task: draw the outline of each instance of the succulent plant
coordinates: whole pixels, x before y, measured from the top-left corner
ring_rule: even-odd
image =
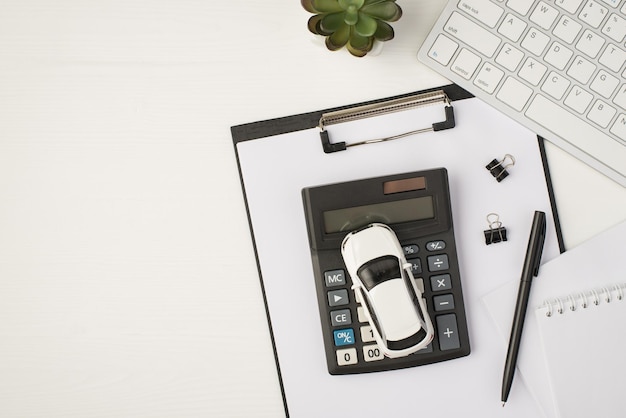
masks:
[[[312,33],[326,37],[325,42],[328,49],[332,51],[341,49],[345,46],[352,55],[360,57],[364,56],[371,51],[375,41],[387,41],[394,38],[394,30],[388,22],[398,21],[402,14],[402,9],[396,4],[395,0],[301,0],[302,7],[315,15],[308,20],[308,28]]]

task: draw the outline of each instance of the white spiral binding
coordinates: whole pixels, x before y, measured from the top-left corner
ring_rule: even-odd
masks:
[[[587,292],[581,292],[577,294],[571,294],[564,298],[547,299],[542,306],[547,308],[546,316],[551,317],[554,313],[563,314],[565,310],[575,311],[579,308],[587,309],[590,305],[589,300],[594,307],[603,303],[611,303],[615,301],[620,301],[624,300],[624,294],[626,291],[626,283],[614,284],[616,285],[607,286],[597,289],[593,289]]]

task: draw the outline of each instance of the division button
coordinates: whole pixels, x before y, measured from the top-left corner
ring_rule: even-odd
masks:
[[[447,314],[445,315],[437,316],[436,319],[438,333],[439,345],[442,351],[460,348],[460,343],[456,319],[456,314]]]
[[[428,267],[429,271],[433,272],[445,270],[449,269],[448,255],[444,254],[434,256],[428,256]]]

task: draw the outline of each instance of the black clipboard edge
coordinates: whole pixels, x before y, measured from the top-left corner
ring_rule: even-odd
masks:
[[[237,150],[238,143],[317,127],[322,114],[327,112],[345,109],[360,105],[377,103],[393,99],[406,97],[422,93],[426,93],[438,90],[443,90],[451,102],[475,97],[470,93],[455,84],[448,85],[382,99],[318,111],[232,126],[231,130],[237,165],[244,201],[257,269],[272,346],[283,403],[286,418],[290,417],[285,389],[280,366],[280,361],[278,355],[262,272],[258,255],[258,251],[244,182],[241,164]],[[538,144],[543,166],[557,237],[559,249],[561,253],[565,252],[565,248],[548,164],[545,149],[544,138],[537,136]]]
[[[452,84],[444,86],[392,97],[329,109],[290,116],[243,124],[231,127],[231,134],[235,144],[244,141],[258,139],[265,137],[288,133],[317,127],[322,114],[347,109],[358,106],[378,103],[394,99],[398,99],[408,97],[416,94],[427,93],[439,90],[443,90],[451,101],[460,100],[475,97],[468,92],[457,85]]]

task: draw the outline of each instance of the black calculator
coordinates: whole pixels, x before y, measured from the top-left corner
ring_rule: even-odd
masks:
[[[418,366],[462,357],[471,353],[454,233],[447,172],[445,168],[434,169],[305,188],[302,191],[320,316],[328,370],[331,375],[338,375],[382,371]],[[390,227],[397,237],[407,262],[411,264],[411,271],[417,287],[425,300],[428,312],[435,330],[433,341],[424,348],[405,357],[387,358],[377,344],[361,300],[356,300],[352,284],[341,254],[341,244],[347,234],[373,223],[381,223]]]

